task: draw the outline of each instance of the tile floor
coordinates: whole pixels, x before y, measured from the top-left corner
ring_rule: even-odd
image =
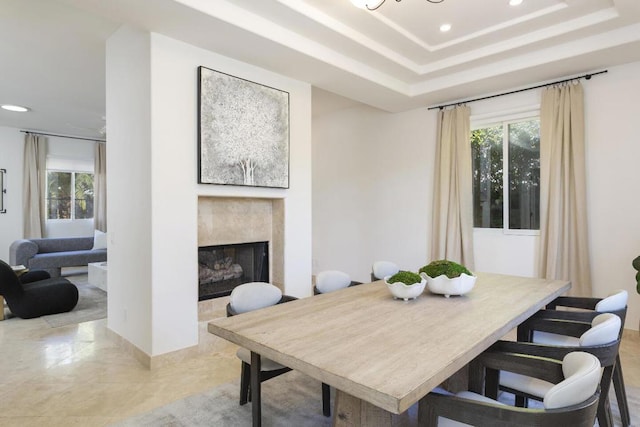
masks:
[[[207,333],[205,319],[200,322],[199,355],[182,362],[149,371],[116,345],[106,332],[106,319],[52,329],[41,319],[9,319],[0,323],[0,426],[104,426],[230,381],[239,376],[239,363],[235,356],[236,346]],[[630,386],[640,386],[640,336],[638,331],[627,330],[624,335],[621,352],[626,383]],[[225,312],[221,309],[207,316],[223,316]]]

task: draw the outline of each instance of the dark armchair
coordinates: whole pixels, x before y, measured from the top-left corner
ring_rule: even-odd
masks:
[[[52,279],[46,271],[30,271],[18,277],[9,264],[0,260],[0,295],[4,296],[9,309],[15,316],[26,319],[71,311],[77,304],[79,295],[77,287],[66,279],[58,277]]]

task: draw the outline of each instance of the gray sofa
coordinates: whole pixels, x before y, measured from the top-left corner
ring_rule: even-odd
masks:
[[[23,265],[31,270],[45,270],[53,277],[59,277],[63,267],[83,266],[93,262],[102,262],[107,261],[107,249],[92,249],[94,244],[94,237],[73,237],[67,238],[22,239],[15,241],[10,245],[10,265]]]

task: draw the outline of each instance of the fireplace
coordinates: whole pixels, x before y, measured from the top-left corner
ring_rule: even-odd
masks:
[[[199,280],[199,301],[225,296],[230,294],[234,287],[244,283],[258,281],[269,282],[269,244],[265,241],[261,242],[243,243],[198,247]]]

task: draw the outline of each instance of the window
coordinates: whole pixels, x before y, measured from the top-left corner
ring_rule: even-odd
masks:
[[[539,177],[540,173],[539,118],[529,118],[495,123],[488,126],[476,127],[471,132],[473,183],[474,228],[501,228],[505,230],[539,230]]]
[[[47,219],[88,219],[93,218],[93,205],[94,199],[93,174],[84,172],[47,170]]]

